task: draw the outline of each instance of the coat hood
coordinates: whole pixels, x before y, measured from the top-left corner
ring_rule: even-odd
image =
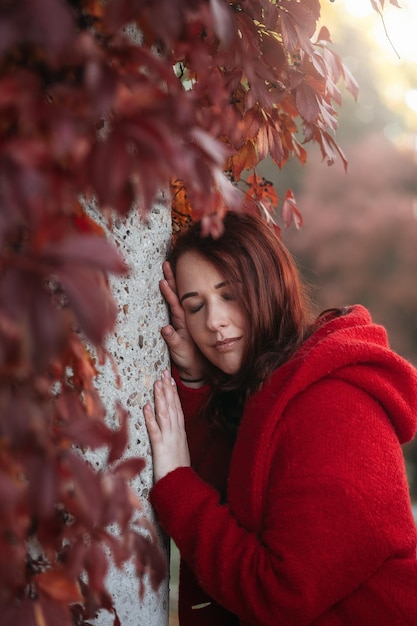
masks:
[[[238,437],[234,450],[230,476],[234,475],[234,467],[238,468],[240,480],[245,484],[251,484],[249,497],[251,514],[256,520],[262,517],[262,500],[268,480],[268,457],[275,449],[272,443],[279,432],[279,424],[294,400],[306,392],[305,408],[308,412],[308,389],[320,381],[328,380],[343,381],[367,394],[381,406],[390,421],[400,444],[407,442],[414,437],[417,426],[417,369],[389,348],[386,331],[383,327],[373,323],[369,312],[360,305],[354,305],[341,315],[328,314],[318,320],[316,331],[309,337],[291,360],[276,370],[264,384],[262,389],[249,398],[239,429]],[[243,461],[247,469],[247,476],[241,472]]]
[[[355,305],[339,316],[327,319],[305,343],[293,361],[287,365],[298,373],[286,389],[290,397],[323,378],[333,377],[354,385],[369,394],[383,407],[395,430],[401,445],[414,437],[417,426],[417,370],[413,365],[391,350],[388,343],[386,330],[373,322],[368,311],[362,305]]]

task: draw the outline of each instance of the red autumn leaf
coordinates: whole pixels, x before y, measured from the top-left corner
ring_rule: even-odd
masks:
[[[61,451],[61,467],[60,472],[62,477],[61,486],[63,504],[69,513],[82,521],[89,526],[94,526],[100,523],[103,501],[102,489],[100,480],[97,474],[89,464],[75,452],[68,450]]]
[[[34,605],[34,610],[37,626],[42,626],[55,624],[61,626],[73,626],[70,608],[62,600],[54,598],[40,590],[39,593],[39,601],[33,603]]]
[[[267,126],[265,122],[260,128],[256,137],[255,144],[257,151],[258,161],[262,161],[268,155],[268,151],[269,147]]]
[[[129,415],[128,411],[123,408],[119,402],[116,406],[116,412],[119,420],[120,426],[118,430],[114,431],[110,447],[108,461],[109,464],[119,459],[125,450],[128,440],[128,419]]]
[[[55,462],[49,458],[45,452],[35,450],[32,454],[27,454],[25,458],[24,467],[26,471],[26,476],[31,478],[28,487],[28,504],[30,508],[30,513],[35,517],[43,518],[51,516],[58,497],[58,482],[57,467]]]
[[[248,178],[247,181],[248,186],[247,197],[254,199],[258,208],[265,219],[268,223],[275,224],[274,213],[275,215],[278,203],[278,197],[271,182],[254,174]]]
[[[135,11],[134,3],[129,0],[108,0],[104,6],[103,4],[104,10],[103,21],[107,31],[114,34],[127,24],[132,23],[137,15],[137,11]]]
[[[300,113],[305,120],[310,123],[314,123],[319,115],[320,111],[316,92],[309,84],[304,81],[297,87],[296,94],[296,101],[297,107]]]
[[[216,212],[207,215],[203,215],[201,219],[201,232],[203,237],[210,235],[213,239],[218,239],[222,234],[224,230],[223,221],[223,216],[220,212]]]
[[[75,264],[66,263],[56,269],[56,276],[63,288],[83,332],[95,344],[100,344],[106,335],[114,326],[117,314],[117,307],[107,285],[105,277],[101,272]]]
[[[104,547],[111,552],[115,565],[120,569],[122,568],[125,561],[131,556],[125,544],[121,539],[111,532],[103,531],[100,535],[101,541]]]
[[[130,480],[142,472],[142,471],[146,465],[146,461],[142,458],[135,457],[133,458],[126,459],[116,464],[113,469],[113,472],[121,476],[126,480]]]
[[[6,604],[2,603],[1,614],[1,622],[2,626],[40,626],[36,620],[34,609],[35,602],[31,599],[25,598],[20,602],[10,602]]]
[[[322,26],[317,36],[317,40],[315,41],[319,42],[323,41],[328,43],[332,43],[331,38],[330,32],[326,26]]]
[[[256,106],[248,110],[245,114],[242,121],[243,127],[243,136],[247,139],[251,139],[255,138],[261,126],[265,123],[265,119],[260,108]]]
[[[74,225],[75,229],[81,234],[86,235],[97,235],[105,238],[105,233],[103,227],[101,226],[86,213],[78,201],[75,207],[75,212],[72,218]]]
[[[322,49],[322,57],[315,55],[313,59],[318,58],[322,59],[325,63],[322,70],[323,75],[330,70],[331,72],[331,81],[329,77],[327,83],[335,83],[341,79],[343,80],[347,89],[354,97],[356,100],[359,90],[358,84],[347,66],[343,63],[339,57],[335,54],[325,45],[318,44]],[[342,103],[340,98],[338,104]]]
[[[84,76],[85,86],[97,115],[107,115],[109,110],[113,107],[117,91],[118,83],[118,75],[109,65],[98,59],[90,59],[85,68]],[[106,173],[111,176],[111,171]]]
[[[140,504],[138,499],[133,493],[131,489],[123,477],[111,471],[104,477],[102,482],[104,494],[106,499],[104,503],[103,512],[101,518],[102,523],[106,525],[114,523],[118,525],[123,535],[127,531],[133,511],[140,508]]]
[[[83,536],[78,533],[76,529],[74,529],[74,538],[70,529],[67,529],[66,535],[67,539],[67,544],[61,553],[61,557],[66,574],[68,575],[70,579],[76,579],[80,585],[81,581],[80,577],[84,569],[85,556],[88,549],[88,544],[85,543]],[[82,592],[82,586],[80,586],[81,590]]]
[[[78,414],[72,414],[71,418],[68,422],[61,430],[62,435],[72,441],[83,449],[89,448],[94,450],[95,449],[109,445],[112,439],[112,434],[101,419],[97,419],[91,418],[87,419],[84,412],[78,411]]]
[[[167,564],[165,556],[157,544],[150,541],[148,537],[135,533],[134,537],[135,555],[135,564],[137,576],[141,581],[145,574],[149,574],[151,585],[155,591],[167,575]],[[140,592],[140,597],[143,597],[144,588],[141,585]]]
[[[316,131],[314,134],[315,141],[319,144],[321,151],[323,159],[326,159],[328,164],[331,165],[335,162],[338,156],[341,158],[344,165],[345,171],[347,168],[347,160],[343,152],[336,142],[334,138],[328,133],[324,131]]]
[[[45,48],[52,59],[55,55],[60,54],[70,45],[74,32],[74,24],[70,10],[66,5],[58,0],[23,0],[18,3],[13,3],[2,17],[0,31],[0,53],[4,54],[5,50],[23,42],[32,42]]]
[[[310,39],[315,33],[317,22],[320,16],[320,3],[316,0],[303,0],[303,2],[295,2],[292,0],[280,0],[280,8],[282,9],[290,15],[292,19],[299,38],[300,46],[306,49],[306,51],[311,50],[311,44]]]
[[[267,33],[265,32],[262,39],[261,46],[263,58],[266,63],[277,70],[278,77],[286,62],[287,57],[285,51],[281,42],[277,40],[273,33]]]
[[[243,170],[244,169],[252,169],[257,163],[257,156],[256,151],[254,145],[252,141],[248,140],[230,160],[231,164],[231,168],[233,177],[238,181]]]
[[[311,10],[299,3],[292,2],[292,0],[281,0],[278,6],[281,11],[281,28],[285,46],[289,52],[293,52],[301,47],[309,54],[312,50],[312,45],[310,39],[315,29],[317,18]]]
[[[280,167],[284,156],[283,146],[281,140],[281,134],[278,129],[271,122],[267,128],[269,152],[272,158]]]
[[[370,0],[372,7],[379,13],[384,7],[384,0]],[[397,0],[389,0],[392,5],[398,8],[402,8],[401,7]]]
[[[232,29],[231,14],[228,5],[223,2],[223,0],[210,0],[210,6],[213,18],[213,29],[220,41],[221,41],[226,45],[231,38],[232,34]]]
[[[249,59],[254,60],[259,59],[261,55],[260,52],[260,45],[258,29],[256,24],[251,17],[249,12],[241,11],[236,14],[237,28],[238,30],[241,47],[239,51],[242,59],[247,61],[243,70],[249,71],[249,76],[254,69],[249,67],[250,66]]]
[[[70,604],[80,602],[82,601],[81,593],[78,582],[69,578],[63,567],[57,567],[37,575],[34,580],[35,583],[38,588],[51,598],[64,604]]]
[[[320,18],[321,10],[320,0],[303,0],[303,4],[307,7],[308,7],[314,17],[314,19],[318,20]]]
[[[291,189],[287,189],[281,212],[284,224],[288,228],[291,224],[295,225],[297,229],[301,228],[303,222],[301,214],[297,208],[296,202],[293,193]]]
[[[85,559],[85,566],[88,577],[88,584],[91,590],[96,592],[105,589],[105,580],[108,569],[108,561],[101,545],[97,541],[93,541],[86,552]]]
[[[189,217],[191,219],[192,208],[189,201],[186,189],[183,182],[177,179],[171,181],[172,201],[171,207],[174,219],[177,215],[181,227],[186,225]]]
[[[164,41],[170,42],[180,37],[181,29],[184,25],[184,21],[183,13],[186,9],[186,4],[182,0],[178,2],[173,2],[169,0],[153,0],[153,2],[148,4],[147,9],[147,22],[151,24],[156,34],[156,38],[160,37]]]
[[[191,133],[192,139],[214,163],[220,166],[223,165],[228,153],[227,147],[222,143],[212,138],[210,134],[199,129],[194,129]]]
[[[93,185],[100,203],[110,207],[116,202],[119,194],[124,187],[126,181],[131,174],[131,158],[127,149],[125,138],[119,132],[113,132],[105,139],[98,142],[95,147],[90,160],[91,174]]]
[[[52,301],[51,296],[39,285],[40,281],[37,278],[30,283],[31,276],[27,274],[25,284],[27,287],[28,303],[27,310],[29,314],[30,325],[29,329],[35,343],[44,347],[40,354],[35,349],[31,355],[34,368],[40,373],[46,370],[51,359],[59,354],[66,342],[69,326],[67,317],[58,310],[56,306]]]
[[[93,268],[97,268],[101,270],[117,274],[123,274],[127,272],[127,267],[123,258],[114,245],[102,237],[98,237],[93,235],[71,235],[58,242],[49,241],[43,248],[42,255],[46,262],[54,266],[67,263],[87,265]]]

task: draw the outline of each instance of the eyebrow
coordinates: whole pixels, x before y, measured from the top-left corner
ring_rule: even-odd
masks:
[[[180,300],[180,305],[186,299],[191,297],[195,297],[199,295],[199,293],[195,291],[193,292],[188,292],[183,295]],[[227,283],[226,281],[222,281],[214,286],[215,289],[219,289],[225,286]]]

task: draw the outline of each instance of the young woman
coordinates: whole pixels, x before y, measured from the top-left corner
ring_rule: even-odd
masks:
[[[415,368],[389,349],[385,329],[372,323],[369,313],[360,305],[329,311],[314,320],[292,258],[274,232],[259,217],[228,212],[221,238],[201,237],[198,223],[180,236],[165,267],[161,290],[171,309],[171,324],[162,329],[172,358],[174,380],[168,371],[155,384],[155,415],[149,403],[143,410],[153,450],[155,484],[150,497],[160,522],[181,552],[179,615],[181,626],[343,626],[415,626],[417,622],[417,584],[416,529],[412,515],[401,446],[415,435],[417,410],[417,376]]]

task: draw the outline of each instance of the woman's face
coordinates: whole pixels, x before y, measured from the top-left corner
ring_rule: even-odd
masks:
[[[241,306],[236,300],[228,284],[212,263],[196,252],[186,252],[178,259],[176,267],[176,280],[178,295],[184,311],[187,327],[194,341],[200,350],[211,363],[224,372],[231,375],[237,373],[241,368],[247,341],[246,319]]]

